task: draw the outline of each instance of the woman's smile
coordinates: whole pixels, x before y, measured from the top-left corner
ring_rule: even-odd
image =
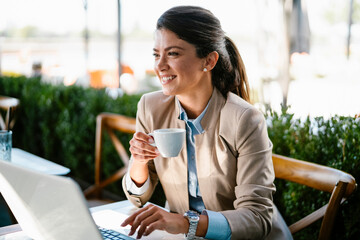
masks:
[[[169,83],[174,79],[176,78],[176,75],[161,75],[160,78],[161,84],[164,85],[168,84]]]

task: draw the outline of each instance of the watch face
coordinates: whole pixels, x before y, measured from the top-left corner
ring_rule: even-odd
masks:
[[[199,219],[199,214],[197,212],[193,211],[189,210],[191,211],[187,211],[186,214],[186,216],[193,221],[198,221]]]

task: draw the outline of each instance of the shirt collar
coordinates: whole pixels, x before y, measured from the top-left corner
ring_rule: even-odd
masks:
[[[201,124],[201,121],[205,114],[208,108],[210,100],[207,104],[207,105],[201,114],[195,119],[189,119],[186,112],[181,105],[180,101],[175,97],[177,103],[180,111],[179,118],[179,119],[184,121],[188,124],[191,123],[195,129],[193,130],[196,130],[197,134],[201,134],[205,131],[204,130]]]

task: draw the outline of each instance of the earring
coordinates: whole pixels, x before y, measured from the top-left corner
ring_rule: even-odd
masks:
[[[204,68],[203,71],[206,72],[207,72],[207,68]]]

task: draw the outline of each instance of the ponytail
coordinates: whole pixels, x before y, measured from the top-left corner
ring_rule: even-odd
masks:
[[[244,99],[245,101],[250,102],[250,91],[246,73],[244,64],[241,57],[239,52],[236,46],[230,38],[226,36],[225,39],[225,51],[219,53],[220,57],[215,67],[212,71],[212,80],[214,85],[222,94],[226,98],[228,92],[232,92]]]
[[[226,44],[226,48],[228,52],[233,69],[235,77],[233,81],[235,85],[233,85],[235,89],[231,89],[231,92],[235,93],[246,101],[251,103],[250,96],[250,90],[247,76],[244,63],[236,46],[230,38],[226,37],[225,36]]]

